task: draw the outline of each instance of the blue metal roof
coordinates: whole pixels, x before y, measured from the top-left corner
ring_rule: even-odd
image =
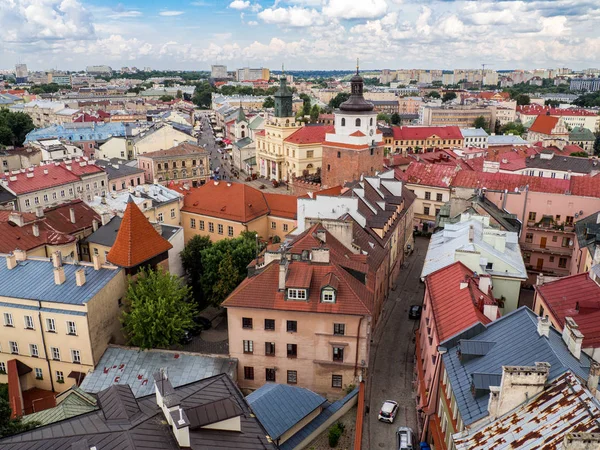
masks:
[[[121,122],[111,122],[107,123],[79,123],[63,125],[54,125],[49,127],[36,129],[27,134],[25,143],[36,140],[50,138],[64,139],[72,142],[87,141],[105,141],[112,137],[126,137],[126,125]]]
[[[327,401],[325,398],[307,389],[289,385],[269,383],[264,385],[246,397],[247,401],[259,420],[266,430],[271,438],[275,441],[309,414]]]
[[[282,444],[279,447],[280,450],[292,450],[304,440],[316,432],[319,427],[323,424],[353,398],[358,395],[358,388],[355,388],[354,390],[341,399],[331,404],[327,403],[323,405],[323,410],[319,415]]]
[[[30,310],[38,310],[44,312],[54,313],[59,314],[64,314],[81,316],[85,316],[88,314],[83,311],[77,311],[67,310],[52,308],[44,308],[46,307],[39,308],[35,306],[30,305],[16,304],[4,302],[0,302],[0,307],[4,307],[15,308]]]
[[[120,273],[121,269],[105,269],[95,270],[89,266],[67,264],[63,265],[67,281],[60,285],[55,284],[53,266],[50,261],[34,260],[20,261],[15,268],[9,270],[5,262],[0,263],[0,297],[14,298],[79,305],[84,304],[93,297],[110,281]],[[75,271],[81,268],[85,268],[86,282],[83,286],[77,286],[75,279]]]
[[[528,307],[522,307],[483,327],[480,333],[472,335],[469,329],[439,345],[448,350],[442,357],[464,425],[469,425],[488,415],[489,391],[473,396],[472,387],[479,390],[487,383],[498,380],[502,373],[502,366],[534,366],[536,362],[546,362],[550,364],[549,381],[554,380],[569,369],[580,378],[587,379],[590,365],[590,358],[582,352],[579,361],[572,355],[563,341],[561,333],[551,327],[548,337],[540,336],[537,331],[537,316]],[[488,348],[486,354],[479,357],[461,358],[459,348],[465,343],[465,338],[469,341],[483,341]],[[497,343],[489,348],[491,342]]]

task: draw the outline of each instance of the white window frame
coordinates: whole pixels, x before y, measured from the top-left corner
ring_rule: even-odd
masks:
[[[52,360],[57,361],[61,361],[60,356],[60,349],[57,347],[50,347],[51,352]]]
[[[224,231],[224,227],[223,224],[217,224],[217,231],[219,235],[223,235]]]
[[[196,227],[196,219],[192,218],[190,218],[190,228],[195,229]]]
[[[63,371],[58,371],[57,369],[56,374],[56,381],[59,382],[64,383],[64,375]]]
[[[243,352],[246,353],[253,353],[253,341],[251,340],[243,340]]]
[[[66,321],[66,325],[67,333],[68,335],[72,335],[76,336],[77,334],[77,330],[76,323],[73,321]]]
[[[164,220],[163,214],[162,212],[157,214],[157,221],[159,222],[163,222]]]
[[[335,291],[332,289],[324,289],[322,292],[321,298],[321,302],[324,303],[335,303],[336,299]],[[329,296],[332,298],[325,298]]]
[[[34,329],[34,325],[33,316],[25,315],[24,318],[25,328],[33,330]]]
[[[39,357],[39,351],[37,345],[38,344],[30,344],[30,355],[33,357]]]
[[[4,315],[4,325],[7,326],[14,327],[13,316],[12,318],[12,313],[9,313],[5,312]]]
[[[9,341],[9,345],[11,354],[19,354],[19,350],[18,343],[15,341]]]
[[[170,212],[171,216],[171,218],[175,218],[176,216],[175,210],[173,207]]]
[[[0,372],[2,372],[7,373],[6,367],[6,363],[4,362],[0,362]]]
[[[25,199],[25,203],[24,201],[26,207],[29,207],[31,203],[30,204],[30,199]]]
[[[307,289],[289,288],[287,290],[287,298],[293,300],[306,300],[307,298]]]
[[[36,379],[43,379],[43,370],[40,368],[35,368],[35,375]]]
[[[72,349],[71,351],[72,361],[73,363],[77,364],[81,364],[81,355],[79,350]]]
[[[55,333],[56,331],[56,326],[55,322],[53,318],[46,318],[46,331]]]

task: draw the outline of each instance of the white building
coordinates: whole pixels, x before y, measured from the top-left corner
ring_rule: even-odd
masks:
[[[227,78],[227,66],[225,65],[211,65],[211,78]]]
[[[36,141],[32,141],[30,144],[41,151],[43,162],[51,162],[64,160],[84,156],[83,150],[76,146],[64,143],[57,139],[41,139]]]
[[[461,128],[460,131],[463,136],[464,140],[464,147],[475,147],[484,149],[488,148],[488,134],[484,129],[480,128]]]

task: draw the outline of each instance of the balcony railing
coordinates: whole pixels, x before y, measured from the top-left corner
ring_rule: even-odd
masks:
[[[556,255],[567,256],[571,256],[573,251],[573,247],[566,247],[558,246],[546,245],[542,247],[539,243],[529,243],[525,242],[520,244],[522,251],[535,252],[539,253]]]

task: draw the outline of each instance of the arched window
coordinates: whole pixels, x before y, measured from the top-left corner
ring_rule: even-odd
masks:
[[[177,171],[174,171],[173,174],[173,179],[177,179]]]
[[[361,125],[361,119],[359,118],[357,118],[355,122],[355,125],[358,127],[362,126]]]
[[[244,138],[245,136],[245,131],[241,131],[241,138]]]
[[[373,118],[370,118],[370,126],[373,126]]]
[[[342,118],[341,121],[341,126],[345,126],[346,123],[345,118]]]

